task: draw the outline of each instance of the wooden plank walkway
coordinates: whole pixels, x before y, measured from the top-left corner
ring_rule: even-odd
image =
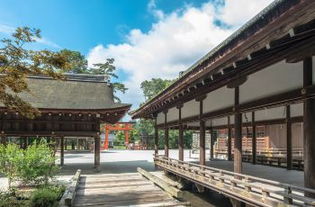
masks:
[[[173,198],[149,181],[137,173],[124,173],[120,174],[108,174],[86,175],[82,175],[74,203],[74,207],[98,207],[121,206],[147,207],[168,206],[184,206],[182,203]]]

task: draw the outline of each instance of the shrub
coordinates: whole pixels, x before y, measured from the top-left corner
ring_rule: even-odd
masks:
[[[18,171],[19,167],[23,161],[23,152],[17,145],[13,144],[9,144],[7,145],[0,145],[0,173],[4,174],[8,179],[9,181],[9,188],[11,188],[11,185],[12,181],[16,180],[18,177],[19,172]]]
[[[50,148],[46,142],[41,141],[40,143],[34,143],[24,150],[19,148],[16,144],[0,145],[0,173],[3,173],[9,180],[9,188],[11,188],[11,182],[18,180],[25,184],[39,184],[48,183],[49,179],[56,175],[59,169],[55,164],[55,159],[53,150]]]
[[[13,195],[15,194],[10,193],[0,192],[0,207],[30,207],[30,201],[28,200],[19,200]]]
[[[56,175],[59,169],[55,164],[55,159],[53,150],[50,148],[46,142],[41,141],[40,143],[35,143],[29,146],[24,152],[23,161],[18,168],[18,172],[17,175],[22,182],[26,184],[34,183],[37,184],[48,183],[49,179]]]
[[[54,207],[58,205],[58,198],[60,197],[59,193],[55,191],[48,187],[43,187],[45,188],[39,188],[38,190],[34,191],[31,200],[31,206],[34,207]]]

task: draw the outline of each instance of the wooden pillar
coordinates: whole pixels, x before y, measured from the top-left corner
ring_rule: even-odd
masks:
[[[257,148],[256,130],[255,116],[255,112],[253,110],[252,115],[252,163],[255,164],[256,164],[256,160]]]
[[[23,149],[27,149],[28,145],[28,137],[24,137],[23,139],[24,143],[23,145]]]
[[[164,123],[164,129],[165,133],[164,138],[164,144],[165,156],[168,157],[169,157],[169,130],[167,124],[167,111],[168,110],[164,111],[165,122]]]
[[[96,170],[96,171],[100,171],[100,137],[98,133],[94,138],[95,140],[94,158],[94,166]]]
[[[304,187],[315,189],[315,132],[315,103],[314,99],[304,99],[304,114],[303,119],[304,123],[303,127],[304,133],[304,143],[303,141],[304,149]],[[303,75],[304,79],[303,82],[304,90],[309,86],[313,84],[312,75],[312,57],[306,57],[303,62]],[[309,196],[315,197],[314,193],[313,195],[309,195]],[[307,95],[307,90],[305,91]]]
[[[228,123],[228,141],[227,143],[228,147],[227,151],[228,155],[228,161],[231,161],[232,159],[232,136],[231,138],[232,132],[231,134],[232,130],[231,129],[230,116],[227,117],[228,121],[227,119]]]
[[[203,110],[203,99],[206,97],[201,97],[197,99],[196,100],[200,102],[199,109],[200,113],[199,114],[200,128],[199,145],[200,143],[199,149],[200,147],[200,165],[205,165],[206,156],[205,143],[205,122],[206,121],[202,120]]]
[[[181,105],[176,108],[178,108],[179,116],[178,120],[179,132],[178,142],[179,152],[179,160],[183,161],[184,159],[184,147],[183,136],[183,132],[182,115],[182,105]]]
[[[1,143],[2,145],[6,145],[7,143],[6,136],[3,134],[1,134]]]
[[[61,136],[60,139],[60,166],[63,166],[64,164],[64,136]]]
[[[154,141],[154,146],[155,156],[158,155],[159,143],[158,144],[159,138],[157,123],[157,114],[154,114],[154,127],[155,131],[153,132],[155,132]]]
[[[211,128],[210,133],[210,138],[211,136],[210,143],[210,160],[214,159],[214,142],[216,138],[216,136],[214,132],[214,130],[215,129]]]
[[[234,116],[235,120],[234,121],[235,129],[234,148],[234,172],[238,173],[242,173],[242,114],[240,113],[239,106],[239,86],[238,86],[236,87],[235,88],[235,103],[234,108],[235,112]]]
[[[287,144],[286,148],[287,154],[287,169],[290,170],[292,169],[292,127],[291,120],[290,105],[287,105],[286,108],[286,140]]]

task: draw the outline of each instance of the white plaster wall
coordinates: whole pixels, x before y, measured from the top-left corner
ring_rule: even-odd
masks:
[[[262,110],[256,111],[255,114],[255,121],[259,121],[270,120],[286,118],[286,108],[284,107],[276,107],[278,108],[273,108]]]
[[[294,117],[303,116],[303,103],[298,103],[300,104],[295,104],[291,105],[291,110],[290,108],[291,112],[291,117]]]
[[[200,103],[194,100],[191,100],[191,101],[184,103],[182,110],[182,118],[190,117],[192,116],[199,115],[200,112],[199,111]]]
[[[172,122],[170,121],[178,120],[179,118],[179,111],[176,107],[172,107],[174,108],[169,109],[167,115],[167,122]]]
[[[249,76],[247,81],[242,85],[240,87],[240,103],[243,103],[254,100],[277,94],[302,87],[303,85],[303,69],[302,62],[294,63],[285,63],[285,61],[280,61],[282,62],[277,63]]]
[[[203,105],[203,109],[204,113],[209,112],[210,112],[225,108],[232,106],[233,106],[234,102],[234,89],[230,89],[226,87],[222,87],[218,89],[207,94],[207,98],[204,100]]]
[[[158,113],[157,120],[157,124],[161,124],[165,122],[165,117],[163,112],[159,112],[161,113]]]

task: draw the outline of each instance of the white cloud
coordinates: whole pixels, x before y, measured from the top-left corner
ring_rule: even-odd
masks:
[[[152,24],[150,31],[144,32],[138,29],[132,29],[126,37],[126,42],[115,45],[98,45],[92,49],[88,55],[89,65],[103,61],[109,57],[115,58],[117,67],[121,70],[130,75],[124,82],[129,89],[127,93],[121,97],[124,102],[133,103],[133,107],[137,108],[139,103],[143,101],[140,85],[142,81],[157,77],[166,78],[174,78],[178,76],[179,72],[185,70],[196,61],[208,52],[226,38],[240,25],[257,13],[272,0],[250,0],[250,4],[248,0],[226,0],[224,6],[218,8],[210,2],[204,4],[199,8],[188,6],[181,10],[168,14],[156,9],[155,1],[150,1],[148,8],[157,19],[156,23]],[[220,27],[213,22],[218,19],[231,26],[230,29]]]
[[[40,37],[42,38],[36,38],[36,42],[40,44],[54,48],[60,49],[61,47],[57,44],[50,40],[44,37]],[[16,27],[11,26],[3,24],[0,24],[0,33],[2,33],[6,35],[11,35],[16,29]]]

